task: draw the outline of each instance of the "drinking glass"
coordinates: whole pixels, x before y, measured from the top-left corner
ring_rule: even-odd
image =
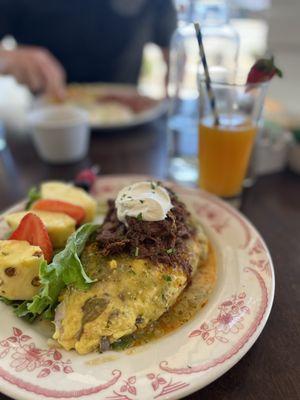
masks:
[[[240,196],[250,157],[260,121],[268,83],[245,85],[246,74],[235,75],[231,77],[228,73],[217,76],[210,70],[211,80],[211,90],[215,99],[215,107],[218,118],[218,124],[213,112],[204,75],[200,72],[198,81],[200,94],[199,111],[200,118],[198,127],[199,141],[198,155],[199,159],[199,183],[200,187],[214,194],[226,199],[234,199]]]
[[[180,10],[186,13],[180,13],[178,27],[172,36],[170,50],[170,67],[168,83],[169,110],[168,115],[168,173],[170,178],[181,183],[195,184],[198,179],[198,158],[197,154],[198,142],[198,123],[199,119],[198,108],[199,97],[198,93],[197,74],[199,67],[199,46],[195,33],[194,22],[200,22],[207,61],[210,66],[232,68],[236,68],[239,50],[239,35],[230,23],[228,5],[225,1],[211,0],[190,0],[188,1],[177,1],[177,5],[186,5]]]

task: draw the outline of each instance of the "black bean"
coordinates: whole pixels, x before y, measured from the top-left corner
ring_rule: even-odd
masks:
[[[41,257],[43,255],[42,251],[37,251],[32,255],[35,257]]]
[[[109,350],[110,348],[110,344],[109,340],[106,336],[102,336],[104,337],[101,337],[99,344],[99,352],[101,353]]]
[[[40,281],[38,276],[37,276],[33,278],[31,282],[32,286],[37,287],[41,286],[40,285]]]
[[[10,277],[14,276],[15,274],[16,276],[16,269],[13,267],[9,267],[5,269],[5,274]]]
[[[143,317],[144,316],[138,315],[136,318],[135,324],[138,325],[142,323],[143,323],[144,319]]]

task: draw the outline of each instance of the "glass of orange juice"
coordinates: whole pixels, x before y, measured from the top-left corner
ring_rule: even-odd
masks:
[[[204,76],[199,75],[200,106],[199,137],[199,161],[200,173],[199,183],[200,187],[223,198],[230,199],[238,197],[241,193],[253,146],[256,137],[268,83],[264,83],[249,85],[241,84],[228,80],[211,81],[211,87],[215,100],[216,111],[218,118],[218,122],[212,110]]]

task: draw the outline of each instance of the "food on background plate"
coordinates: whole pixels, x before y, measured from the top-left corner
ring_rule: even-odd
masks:
[[[93,104],[87,105],[85,107],[86,111],[88,111],[90,123],[93,124],[102,124],[106,125],[115,124],[117,119],[117,123],[126,123],[130,122],[133,118],[134,114],[130,107],[119,103],[115,101],[111,101],[109,102],[101,102]]]
[[[160,336],[181,325],[193,316],[205,303],[215,284],[216,273],[210,246],[202,227],[193,218],[185,206],[170,189],[165,188],[158,182],[147,181],[133,184],[120,191],[116,199],[108,201],[108,209],[102,225],[91,223],[84,224],[68,238],[65,248],[54,256],[52,262],[41,261],[39,273],[40,287],[31,299],[17,296],[10,298],[27,300],[14,306],[17,316],[34,320],[38,318],[49,319],[55,322],[54,338],[67,350],[75,349],[79,354],[84,354],[97,350],[101,352],[110,349],[122,349],[131,345],[143,343]],[[95,212],[87,197],[78,194],[75,188],[69,186],[70,192],[63,198],[68,202],[79,205],[90,215]],[[61,196],[61,201],[67,185],[59,182],[43,183],[40,192],[43,199],[50,193]],[[75,194],[75,200],[70,193]]]
[[[116,103],[121,104],[130,108],[133,113],[139,113],[144,111],[150,108],[156,104],[156,100],[146,96],[141,95],[137,91],[132,93],[111,93],[103,94],[97,98],[98,102],[102,104],[112,103]]]
[[[87,111],[89,115],[89,120],[92,125],[106,125],[125,124],[132,121],[139,115],[150,110],[158,104],[158,101],[147,96],[142,95],[135,87],[125,85],[123,86],[113,85],[109,86],[95,83],[96,84],[70,84],[67,88],[65,103],[81,107]],[[53,103],[57,102],[57,99],[47,98],[46,101]]]

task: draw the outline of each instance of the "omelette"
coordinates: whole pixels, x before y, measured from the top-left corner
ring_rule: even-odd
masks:
[[[85,271],[94,282],[87,290],[79,290],[69,285],[60,296],[60,303],[56,309],[54,337],[65,350],[75,349],[79,354],[85,354],[96,350],[103,352],[110,349],[134,333],[143,332],[171,309],[185,289],[190,285],[197,270],[204,265],[207,259],[209,246],[207,238],[201,226],[195,223],[184,205],[172,191],[164,189],[168,192],[172,205],[163,220],[144,220],[139,213],[137,217],[127,216],[122,223],[114,200],[109,202],[109,208],[103,224],[89,239],[80,257]],[[142,207],[144,201],[139,199]]]

